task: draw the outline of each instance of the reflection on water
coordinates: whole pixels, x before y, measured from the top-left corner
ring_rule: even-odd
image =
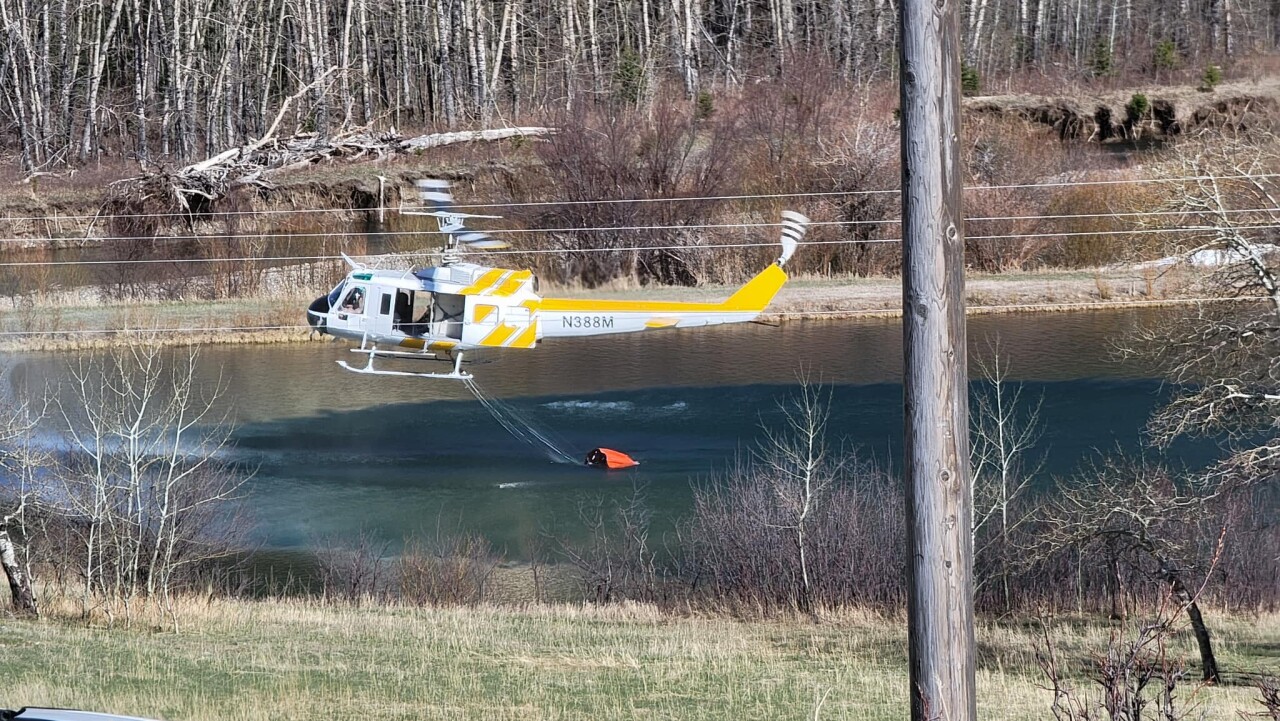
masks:
[[[514,441],[458,383],[411,378],[368,377],[342,372],[333,361],[348,355],[345,345],[324,342],[262,347],[227,346],[203,350],[205,382],[212,386],[220,376],[239,422],[232,458],[255,470],[249,497],[262,543],[277,548],[305,546],[319,537],[371,528],[393,542],[442,522],[480,530],[514,555],[544,536],[576,533],[578,506],[595,498],[620,499],[641,484],[658,515],[678,515],[688,506],[690,481],[715,472],[758,438],[761,423],[777,422],[776,401],[786,395],[801,370],[833,387],[832,433],[886,464],[897,463],[901,437],[901,334],[899,321],[876,319],[744,326],[558,341],[531,351],[510,351],[471,365],[481,386],[556,435],[557,443],[582,454],[596,446],[618,447],[642,462],[638,469],[613,473],[549,463],[539,451]],[[1068,472],[1089,449],[1134,446],[1161,387],[1139,363],[1114,361],[1110,344],[1151,311],[978,316],[969,322],[970,348],[981,353],[998,336],[1013,378],[1028,381],[1026,399],[1044,398],[1042,449],[1050,472]],[[11,359],[13,383],[36,388],[61,376],[69,355],[28,354]]]

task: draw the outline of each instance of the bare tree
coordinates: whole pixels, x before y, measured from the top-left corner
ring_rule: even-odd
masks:
[[[343,601],[357,605],[379,597],[387,591],[387,573],[391,564],[388,558],[389,543],[379,538],[371,530],[363,529],[352,539],[329,538],[317,540],[315,544],[321,590],[325,598]]]
[[[651,511],[647,502],[647,487],[636,484],[626,498],[609,506],[601,497],[585,502],[579,507],[579,515],[587,530],[585,543],[572,543],[562,539],[558,543],[560,554],[577,569],[585,597],[597,603],[626,599],[653,602],[664,600],[667,589],[662,582],[656,551],[650,539]]]
[[[1154,414],[1150,424],[1153,440],[1162,447],[1183,436],[1204,436],[1224,440],[1226,455],[1211,471],[1219,482],[1248,484],[1274,480],[1280,467],[1280,291],[1280,249],[1274,242],[1276,225],[1280,223],[1280,188],[1275,173],[1280,170],[1280,140],[1266,136],[1205,144],[1191,144],[1180,149],[1173,171],[1196,180],[1169,186],[1166,205],[1183,213],[1171,221],[1182,227],[1199,228],[1182,252],[1189,265],[1202,273],[1201,292],[1220,301],[1199,306],[1173,323],[1165,321],[1142,330],[1137,350],[1153,354],[1177,389],[1172,400]]]
[[[1205,538],[1200,527],[1203,517],[1212,516],[1219,494],[1202,482],[1177,480],[1166,468],[1144,459],[1105,458],[1099,464],[1062,484],[1040,510],[1040,529],[1029,550],[1041,558],[1068,549],[1092,558],[1160,581],[1167,589],[1179,612],[1185,611],[1199,647],[1203,680],[1216,683],[1220,677],[1209,634],[1198,601],[1202,586],[1195,585],[1196,577],[1205,582],[1220,555],[1227,528],[1223,526],[1216,538]]]
[[[26,508],[20,503],[15,512],[0,517],[0,563],[7,577],[14,611],[20,614],[38,615],[37,601],[32,588],[31,577],[21,561],[21,552],[15,545],[9,529]]]
[[[1139,625],[1130,637],[1122,630],[1112,631],[1106,650],[1094,653],[1092,679],[1101,691],[1095,695],[1078,689],[1071,682],[1069,673],[1062,666],[1047,623],[1042,620],[1043,638],[1036,658],[1049,683],[1053,698],[1051,709],[1055,721],[1140,721],[1145,718],[1167,721],[1198,717],[1194,694],[1185,702],[1175,692],[1188,674],[1183,660],[1170,655],[1166,641],[1173,630],[1176,613],[1170,614],[1170,609],[1162,607],[1154,621]]]
[[[18,614],[36,616],[39,612],[37,598],[34,591],[29,550],[31,531],[28,515],[34,496],[34,487],[37,474],[50,464],[49,454],[35,445],[34,432],[44,412],[32,408],[27,401],[15,401],[0,419],[0,467],[16,482],[13,487],[6,488],[3,508],[0,512],[0,564],[8,580],[13,610]]]
[[[781,96],[809,92],[817,59],[847,80],[869,81],[894,70],[894,3],[883,0],[428,0],[250,0],[85,2],[76,0],[0,0],[0,116],[9,130],[3,140],[29,176],[59,165],[130,155],[145,163],[182,161],[259,139],[297,85],[309,88],[288,119],[293,130],[334,134],[358,116],[364,125],[400,128],[455,125],[550,112],[584,99],[601,102],[612,79],[643,75],[646,92],[629,100],[647,109],[670,101],[650,91],[659,83],[678,88],[681,101],[749,85],[766,76],[793,78]],[[1133,0],[1091,3],[1074,0],[967,0],[965,58],[970,70],[995,79],[1017,77],[1027,65],[1080,79],[1122,70],[1155,74],[1274,51],[1280,41],[1280,6],[1273,0],[1183,0],[1148,23],[1144,4]],[[314,82],[329,66],[340,69],[332,84]],[[1162,45],[1167,56],[1152,63]]]
[[[1260,694],[1259,702],[1265,710],[1252,715],[1260,718],[1269,719],[1273,721],[1280,721],[1280,681],[1274,678],[1263,678],[1257,682]]]
[[[1031,481],[1043,466],[1043,457],[1028,459],[1028,454],[1040,439],[1039,412],[1043,398],[1026,408],[1022,395],[1023,386],[1009,381],[1009,364],[1002,356],[998,341],[992,341],[989,359],[978,358],[974,362],[985,385],[972,395],[970,463],[971,467],[974,516],[973,541],[978,568],[992,564],[997,567],[1001,595],[1006,611],[1012,607],[1008,553],[1013,551],[1012,534],[1030,517],[1019,504]],[[980,591],[988,579],[979,575],[977,586]]]
[[[199,353],[194,347],[174,352],[154,344],[136,343],[108,354],[82,360],[54,399],[71,452],[57,476],[62,488],[47,497],[52,511],[75,520],[82,567],[82,611],[88,614],[96,599],[122,605],[127,617],[134,598],[151,598],[164,610],[172,612],[171,596],[183,580],[183,571],[229,553],[242,530],[235,502],[245,477],[220,458],[233,426],[217,401],[224,387],[219,379],[207,385],[198,378]]]
[[[817,506],[825,500],[831,486],[841,471],[840,463],[829,455],[826,443],[827,424],[829,419],[830,391],[812,383],[808,377],[801,376],[798,390],[792,397],[778,403],[783,419],[780,429],[764,425],[764,438],[753,453],[754,472],[762,474],[775,500],[774,510],[781,513],[762,516],[761,523],[772,526],[793,535],[799,566],[802,592],[799,599],[802,610],[811,610],[814,601],[807,546]]]

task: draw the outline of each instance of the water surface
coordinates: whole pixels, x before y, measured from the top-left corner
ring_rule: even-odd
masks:
[[[459,383],[409,378],[360,376],[342,371],[333,361],[352,356],[341,343],[209,348],[203,351],[202,380],[209,388],[221,381],[239,424],[230,454],[242,467],[255,469],[247,497],[256,519],[255,539],[270,548],[297,548],[366,530],[392,543],[442,526],[480,531],[515,556],[551,537],[579,535],[581,507],[619,502],[641,486],[657,517],[677,518],[689,508],[690,484],[720,471],[761,437],[760,427],[779,423],[778,402],[794,392],[801,372],[831,388],[831,441],[891,467],[899,462],[902,435],[900,322],[870,319],[741,326],[557,341],[530,351],[507,351],[469,366],[483,389],[550,434],[576,458],[599,445],[626,451],[642,463],[637,469],[609,473],[550,461],[545,451],[514,441]],[[1159,397],[1161,385],[1140,361],[1117,361],[1112,346],[1138,322],[1160,316],[1151,310],[974,317],[969,324],[971,353],[986,357],[997,338],[1012,378],[1024,384],[1027,401],[1040,401],[1046,473],[1067,473],[1095,449],[1138,448],[1143,424]],[[15,359],[13,382],[35,387],[64,373],[68,356],[30,353]],[[1208,458],[1203,445],[1179,451],[1191,463]]]

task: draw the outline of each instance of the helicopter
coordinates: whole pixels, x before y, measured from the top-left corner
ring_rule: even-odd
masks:
[[[308,323],[317,332],[361,343],[351,351],[368,356],[364,366],[338,361],[339,366],[356,373],[469,381],[474,376],[462,369],[463,354],[490,349],[534,349],[541,340],[748,322],[757,319],[789,277],[783,269],[806,232],[809,219],[794,211],[782,211],[781,256],[721,303],[579,299],[543,297],[538,293],[538,280],[531,271],[493,267],[463,260],[463,252],[503,249],[508,245],[466,225],[467,220],[500,217],[457,212],[447,180],[421,179],[415,182],[424,209],[401,209],[404,214],[434,216],[446,241],[439,266],[398,270],[368,267],[342,254],[352,271],[327,294],[314,300],[307,310]],[[376,368],[375,359],[444,361],[453,365],[445,372],[421,372]]]

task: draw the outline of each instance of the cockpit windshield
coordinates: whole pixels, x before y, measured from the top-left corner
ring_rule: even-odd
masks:
[[[335,287],[327,296],[330,308],[336,305],[341,294],[341,292],[345,285],[346,279],[342,279]]]

